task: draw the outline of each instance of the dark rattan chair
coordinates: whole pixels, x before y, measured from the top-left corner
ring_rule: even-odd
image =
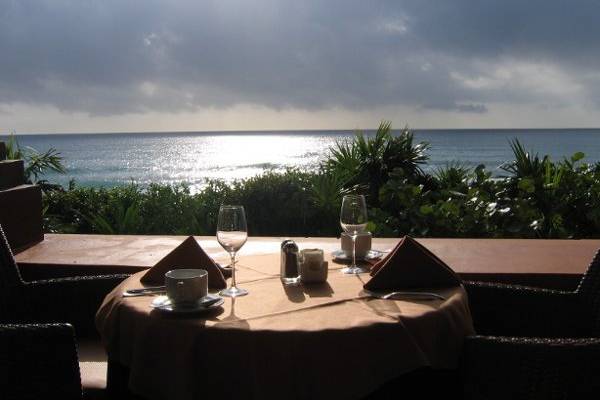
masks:
[[[78,337],[97,335],[94,320],[95,314],[105,296],[128,275],[124,274],[118,275],[82,276],[26,282],[22,279],[18,268],[1,226],[0,227],[0,323],[28,323],[61,322],[69,323],[74,326]]]
[[[76,346],[73,327],[68,324],[0,324],[0,398],[7,400],[14,399],[82,399],[82,391]]]
[[[477,336],[472,336],[465,339],[461,371],[463,375],[465,399],[588,399],[600,394],[600,299],[600,250],[594,257],[576,290],[571,292],[502,284],[478,282],[465,282]]]
[[[600,392],[600,339],[561,339],[473,336],[466,339],[463,355],[464,398],[469,399],[504,400],[508,399],[549,400],[588,399],[597,397]]]
[[[560,338],[600,337],[600,250],[593,259],[575,291],[562,291],[503,284],[478,282],[465,282],[476,332],[481,335]]]
[[[73,326],[78,338],[87,338],[93,348],[99,340],[94,321],[95,314],[105,296],[124,279],[130,275],[81,276],[25,282],[22,278],[1,226],[0,227],[0,324],[10,324],[8,328],[2,327],[4,334],[0,335],[0,346],[15,352],[10,360],[24,362],[23,371],[37,371],[27,385],[30,374],[26,373],[20,377],[19,385],[25,390],[18,398],[55,398],[50,396],[35,396],[36,393],[44,393],[43,388],[51,383],[55,379],[58,386],[67,377],[71,380],[76,375],[79,388],[77,398],[81,398],[81,384],[83,380],[84,397],[89,398],[102,398],[105,394],[106,376],[102,377],[102,371],[107,366],[101,362],[82,362],[83,369],[81,376],[76,356],[73,367],[51,351],[57,343],[63,343],[67,335],[73,341]],[[6,392],[12,393],[14,383],[3,372],[0,376],[0,398],[4,399]],[[25,351],[28,346],[33,346],[33,350],[41,352],[44,345],[48,347],[46,354],[49,358],[57,357],[57,363],[36,357],[29,350]],[[43,323],[69,323],[68,329],[61,325],[42,326]],[[15,339],[16,332],[23,332],[22,339]],[[62,398],[76,398],[69,395]],[[22,324],[16,329],[15,324]],[[0,358],[5,357],[2,351]],[[67,392],[74,393],[72,388]],[[46,374],[48,379],[42,378]],[[2,364],[3,368],[8,364]]]

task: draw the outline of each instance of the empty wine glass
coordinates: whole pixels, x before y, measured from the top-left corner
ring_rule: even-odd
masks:
[[[352,264],[342,269],[343,274],[356,274],[368,272],[368,268],[356,265],[356,239],[357,235],[365,230],[367,225],[367,211],[365,197],[362,195],[346,195],[343,197],[340,215],[340,223],[343,230],[351,236],[353,245],[352,256]]]
[[[237,252],[245,243],[247,239],[247,226],[245,214],[243,206],[233,205],[222,205],[219,210],[217,229],[217,239],[221,246],[230,254],[231,260],[231,264],[232,278],[230,287],[221,291],[220,294],[227,297],[235,297],[247,295],[249,291],[237,287],[236,282],[236,270],[235,265],[236,261],[235,257]]]

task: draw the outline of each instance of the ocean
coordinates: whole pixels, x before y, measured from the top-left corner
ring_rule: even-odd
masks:
[[[252,131],[248,132],[170,132],[148,133],[74,134],[17,135],[20,146],[30,146],[41,152],[53,147],[62,155],[67,171],[66,175],[48,174],[45,179],[65,185],[73,178],[80,186],[110,187],[134,182],[145,184],[153,182],[171,184],[187,181],[194,190],[202,187],[208,179],[222,179],[229,182],[254,176],[268,170],[283,171],[290,166],[313,171],[327,155],[330,147],[338,140],[350,140],[355,131]],[[503,174],[499,166],[513,158],[509,143],[511,139],[518,138],[528,149],[543,155],[548,154],[555,161],[579,151],[585,152],[584,162],[600,162],[600,129],[515,129],[499,130],[487,129],[449,130],[413,130],[417,142],[425,141],[430,143],[430,160],[425,169],[431,171],[451,163],[457,163],[472,167],[483,163],[495,176]],[[375,131],[364,131],[371,135]]]

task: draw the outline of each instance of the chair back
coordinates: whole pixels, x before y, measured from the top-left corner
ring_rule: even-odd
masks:
[[[600,249],[599,249],[592,260],[581,280],[576,291],[583,299],[586,304],[591,308],[593,321],[592,324],[593,332],[595,336],[600,336]]]
[[[0,226],[0,322],[15,322],[20,320],[27,312],[24,295],[25,285],[22,279],[16,262],[1,225]]]

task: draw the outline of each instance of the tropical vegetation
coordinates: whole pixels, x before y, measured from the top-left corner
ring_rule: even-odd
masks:
[[[62,158],[56,149],[52,148],[42,153],[31,147],[21,147],[16,139],[15,135],[11,133],[6,144],[6,159],[13,160],[24,159],[26,164],[24,171],[24,180],[28,183],[34,183],[40,185],[43,190],[52,189],[59,189],[59,186],[51,183],[44,179],[40,179],[46,171],[50,170],[60,173],[65,173],[66,171],[62,163]]]
[[[203,189],[194,194],[185,183],[173,185],[153,184],[143,186],[133,183],[121,187],[99,188],[80,187],[74,182],[66,189],[46,190],[44,194],[45,228],[48,232],[136,234],[181,234],[214,235],[217,211],[221,203],[239,203],[245,206],[251,235],[334,236],[340,232],[338,215],[342,194],[353,192],[366,194],[370,216],[370,228],[377,236],[399,236],[404,235],[440,237],[600,238],[600,163],[586,163],[582,152],[557,161],[526,150],[516,138],[510,144],[515,159],[501,166],[505,176],[495,177],[482,164],[474,168],[454,163],[427,173],[429,143],[415,143],[413,133],[407,127],[399,133],[393,133],[389,122],[383,122],[374,136],[358,132],[353,140],[339,142],[330,149],[329,156],[322,162],[318,171],[308,172],[292,169],[282,173],[266,172],[261,175],[231,183],[215,180],[208,181]],[[32,178],[37,179],[41,173],[39,167],[31,167]],[[46,155],[58,156],[54,150]],[[51,162],[47,167],[57,169]]]

